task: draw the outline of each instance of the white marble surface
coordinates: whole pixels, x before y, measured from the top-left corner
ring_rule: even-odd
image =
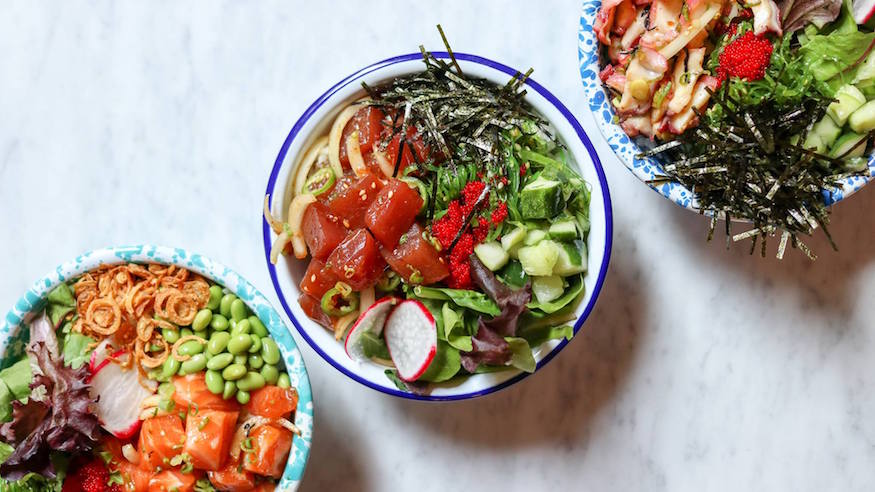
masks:
[[[598,306],[583,332],[551,365],[519,385],[480,400],[454,404],[415,404],[380,395],[342,377],[304,346],[316,397],[316,438],[303,490],[526,490],[870,490],[875,482],[875,326],[875,249],[875,190],[866,190],[835,208],[832,232],[842,251],[831,253],[822,237],[812,241],[822,257],[814,264],[795,253],[782,263],[748,256],[743,246],[726,253],[720,243],[704,244],[706,221],[663,200],[634,179],[601,143],[579,89],[576,52],[577,2],[477,2],[476,14],[462,0],[442,2],[48,2],[25,0],[3,3],[0,24],[0,266],[0,305],[9,307],[33,280],[84,250],[107,245],[150,242],[187,247],[233,266],[275,300],[264,264],[260,234],[260,202],[273,158],[296,117],[328,86],[357,67],[419,46],[441,47],[433,25],[441,21],[457,50],[478,53],[520,68],[535,66],[535,78],[559,95],[576,112],[602,155],[614,198],[615,245],[609,278]]]

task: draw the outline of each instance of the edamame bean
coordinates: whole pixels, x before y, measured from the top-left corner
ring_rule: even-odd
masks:
[[[237,391],[236,384],[232,381],[225,381],[223,390],[222,395],[223,399],[227,400],[234,396]]]
[[[207,362],[207,368],[214,371],[219,371],[230,365],[233,361],[234,356],[229,353],[221,353],[214,356]]]
[[[236,394],[236,398],[238,402],[242,405],[243,405],[247,404],[250,400],[250,396],[249,392],[241,390],[238,390]]]
[[[223,296],[220,302],[220,312],[223,316],[227,318],[231,318],[231,306],[233,302],[237,299],[236,295],[229,293]]]
[[[226,367],[222,372],[222,376],[225,380],[232,381],[236,381],[244,377],[247,373],[245,365],[233,364]]]
[[[168,344],[174,344],[180,337],[179,331],[165,328],[162,331],[162,336]]]
[[[200,353],[195,355],[190,359],[182,362],[181,367],[184,372],[188,374],[193,374],[202,371],[206,366],[207,361],[205,355]]]
[[[200,310],[196,315],[192,323],[192,328],[196,331],[202,331],[206,330],[210,323],[213,315],[211,310],[205,308]]]
[[[224,316],[220,314],[213,314],[210,325],[213,330],[218,331],[225,331],[229,329],[229,324],[228,319]]]
[[[261,338],[262,346],[261,354],[265,363],[275,365],[279,363],[281,356],[279,349],[275,341],[267,337]]]
[[[252,315],[247,318],[252,329],[252,333],[254,333],[260,337],[266,337],[269,333],[267,329],[257,316]]]
[[[248,391],[253,391],[262,388],[265,384],[265,380],[259,372],[249,372],[242,378],[236,382],[237,386],[239,390]]]
[[[261,368],[264,364],[262,357],[258,355],[253,354],[248,357],[248,365],[251,369],[255,369],[257,370]]]
[[[161,383],[169,382],[169,377],[164,377],[161,367],[147,371],[147,378],[153,380],[157,381]]]
[[[208,389],[211,393],[216,394],[222,394],[225,386],[225,382],[219,372],[212,370],[207,370],[205,374],[205,382]]]
[[[217,285],[212,285],[209,290],[210,294],[210,298],[208,303],[207,308],[213,311],[219,308],[223,292],[221,287]]]
[[[180,337],[190,336],[193,335],[193,331],[191,329],[187,328],[183,328],[179,331]]]
[[[187,355],[191,356],[202,353],[204,349],[204,344],[197,340],[190,340],[180,345],[177,351],[178,354],[183,356]]]
[[[235,355],[233,361],[234,364],[246,365],[248,362],[248,358],[247,356],[244,352],[243,354]]]
[[[159,395],[165,399],[169,399],[174,394],[175,390],[175,386],[171,383],[163,383],[158,386],[158,392],[157,390],[158,395]]]
[[[230,307],[231,313],[232,318],[238,321],[238,322],[247,318],[248,316],[248,309],[246,305],[242,300],[238,298],[233,301]]]
[[[232,323],[236,323],[232,327],[231,331],[232,335],[241,334],[241,333],[245,334],[249,334],[251,330],[251,326],[248,320],[244,320],[236,321],[237,322],[232,321]]]
[[[252,341],[252,344],[248,350],[248,352],[252,354],[256,354],[260,352],[262,347],[262,343],[261,338],[254,334],[249,334]]]
[[[284,372],[279,375],[276,385],[281,388],[290,388],[291,386],[289,375]]]
[[[252,338],[247,334],[238,334],[231,338],[228,344],[227,350],[232,354],[237,355],[247,351],[251,347],[252,343]]]
[[[279,376],[279,372],[274,365],[265,364],[261,369],[260,373],[265,380],[267,384],[274,385],[276,384]]]
[[[219,354],[223,352],[227,347],[228,343],[231,339],[231,335],[227,332],[214,332],[211,336],[208,342],[207,348],[208,352],[215,354]]]

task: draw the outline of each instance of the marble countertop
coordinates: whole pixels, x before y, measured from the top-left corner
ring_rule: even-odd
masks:
[[[600,152],[611,188],[615,215],[614,252],[608,279],[596,309],[580,335],[545,369],[514,387],[482,399],[452,404],[418,404],[379,394],[344,378],[302,343],[314,387],[316,406],[315,441],[303,490],[505,490],[867,490],[875,480],[875,302],[875,190],[865,190],[834,209],[831,231],[841,250],[835,254],[821,235],[810,242],[822,256],[814,263],[793,252],[783,261],[748,256],[745,245],[726,251],[722,241],[705,243],[707,221],[670,203],[638,182],[604,145],[584,102],[577,69],[576,34],[580,6],[574,0],[523,3],[481,0],[472,14],[468,2],[242,2],[22,2],[4,2],[0,33],[0,243],[0,306],[10,306],[34,279],[85,250],[108,245],[150,243],[181,246],[210,256],[240,271],[275,302],[262,254],[260,206],[270,166],[293,121],[324,89],[359,66],[419,47],[441,48],[434,24],[441,21],[456,50],[480,54],[520,68],[535,67],[534,77],[561,98],[576,113]]]

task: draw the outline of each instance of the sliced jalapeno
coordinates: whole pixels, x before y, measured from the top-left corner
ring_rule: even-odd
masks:
[[[321,300],[321,307],[324,312],[330,316],[343,316],[352,312],[358,309],[359,301],[358,294],[338,284],[333,288],[328,290],[323,296]]]
[[[378,280],[375,286],[378,291],[385,292],[390,292],[396,290],[400,284],[400,278],[395,272],[391,270],[386,270],[383,274]]]
[[[318,170],[308,178],[305,183],[303,193],[310,193],[316,196],[320,195],[328,191],[333,187],[336,178],[333,170],[329,167],[325,167]]]

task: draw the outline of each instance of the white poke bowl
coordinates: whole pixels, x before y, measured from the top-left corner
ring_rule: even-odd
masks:
[[[700,212],[695,195],[684,185],[677,181],[666,181],[663,164],[653,157],[637,157],[643,150],[615,121],[615,114],[610,102],[610,97],[599,78],[599,72],[603,66],[601,58],[602,49],[593,29],[596,15],[602,4],[601,0],[584,0],[579,24],[578,39],[579,69],[586,101],[603,136],[614,152],[628,169],[639,179],[663,196],[682,207],[696,212]],[[869,174],[846,177],[840,187],[823,190],[824,201],[828,206],[836,203],[856,192],[872,180],[875,175],[875,153],[868,160]]]
[[[386,367],[373,363],[361,363],[351,360],[333,334],[307,317],[297,302],[300,291],[299,284],[306,267],[306,262],[282,256],[275,266],[270,261],[272,232],[268,223],[263,221],[264,252],[270,275],[281,304],[299,333],[323,359],[350,378],[373,389],[395,396],[418,400],[459,400],[485,395],[514,384],[530,374],[509,370],[486,374],[476,374],[458,381],[436,384],[428,396],[399,391],[384,373]],[[582,176],[592,188],[590,207],[591,229],[587,238],[588,256],[588,272],[584,279],[585,294],[577,307],[574,334],[580,330],[594,306],[606,275],[610,258],[612,234],[612,212],[607,182],[598,157],[588,137],[576,119],[562,103],[541,85],[530,78],[525,81],[527,102],[553,126],[573,157]],[[350,103],[366,94],[360,83],[364,82],[373,87],[397,77],[423,71],[422,53],[412,53],[387,59],[361,69],[337,83],[315,101],[295,123],[279,152],[269,178],[266,194],[270,196],[270,208],[273,214],[284,219],[291,181],[302,151],[327,131],[337,114]],[[520,72],[507,66],[475,55],[454,53],[466,75],[483,78],[501,85]],[[564,340],[545,343],[534,351],[537,368],[541,368],[559,352],[569,341]],[[436,58],[449,59],[447,52],[431,52]]]
[[[295,424],[303,433],[294,437],[291,451],[284,473],[277,486],[277,492],[291,492],[297,490],[303,476],[309,455],[311,445],[313,425],[313,407],[312,394],[304,361],[291,334],[279,314],[262,294],[241,276],[225,266],[200,255],[182,249],[157,246],[132,246],[102,249],[91,251],[57,267],[37,282],[19,299],[0,324],[0,367],[7,367],[22,355],[29,336],[28,330],[19,329],[44,308],[46,295],[57,286],[102,266],[129,262],[171,264],[185,268],[222,285],[238,296],[262,321],[279,347],[292,385],[298,391],[299,399],[295,415]]]

